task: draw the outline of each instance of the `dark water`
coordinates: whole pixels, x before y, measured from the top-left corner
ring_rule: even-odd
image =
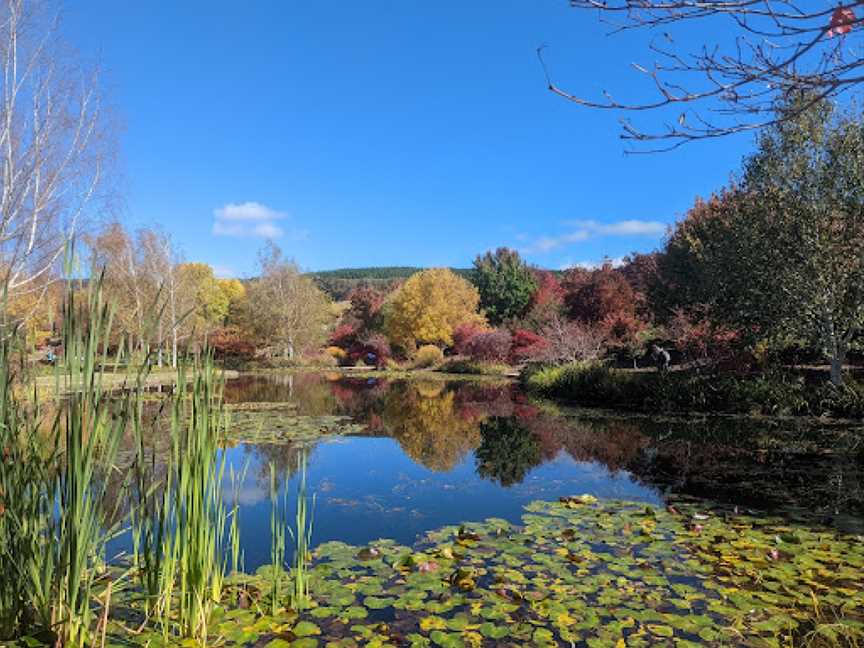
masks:
[[[226,386],[227,403],[293,403],[300,417],[343,415],[364,426],[347,436],[326,436],[309,444],[308,487],[315,495],[313,542],[340,540],[359,545],[384,536],[408,545],[425,532],[443,525],[495,517],[519,521],[524,503],[586,492],[599,497],[662,503],[670,496],[692,496],[860,531],[864,526],[864,437],[860,429],[805,426],[795,422],[775,423],[730,419],[656,420],[567,410],[531,401],[512,384],[351,379],[336,375],[300,374],[290,376],[243,378]],[[298,443],[240,443],[226,450],[228,461],[238,472],[248,461],[248,472],[240,490],[240,520],[247,570],[269,562],[270,530],[269,465],[273,462],[291,494],[296,490]],[[266,426],[286,413],[257,412]]]

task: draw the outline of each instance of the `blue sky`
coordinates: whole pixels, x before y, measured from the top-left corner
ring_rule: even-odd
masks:
[[[112,104],[122,124],[121,154],[124,200],[121,219],[132,226],[157,224],[172,233],[187,259],[207,261],[225,275],[254,275],[257,251],[269,235],[304,268],[314,270],[367,265],[468,266],[477,253],[502,245],[519,248],[532,263],[554,268],[653,249],[661,242],[665,225],[679,218],[696,198],[724,185],[752,144],[750,135],[695,145],[660,155],[625,155],[616,114],[582,109],[547,92],[534,49],[546,42],[548,62],[559,85],[597,98],[604,88],[637,100],[651,90],[629,63],[648,62],[645,34],[609,37],[595,15],[569,9],[566,0],[296,2],[292,0],[145,2],[89,0],[64,7],[64,30],[69,40],[88,57],[99,58]]]

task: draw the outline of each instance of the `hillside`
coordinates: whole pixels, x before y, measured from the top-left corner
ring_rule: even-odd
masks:
[[[353,289],[365,286],[383,288],[387,288],[394,284],[402,281],[425,268],[406,266],[386,266],[382,267],[346,268],[314,272],[308,274],[314,277],[319,286],[335,300],[343,300]],[[469,279],[472,269],[451,268],[454,272]]]

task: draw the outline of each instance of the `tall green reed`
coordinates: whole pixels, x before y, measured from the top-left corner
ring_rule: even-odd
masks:
[[[290,592],[288,593],[291,606],[295,611],[302,611],[308,606],[310,597],[309,574],[309,562],[313,523],[307,491],[307,451],[304,447],[298,454],[298,482],[295,500],[295,515],[293,528],[288,522],[288,509],[287,478],[283,488],[279,488],[275,465],[271,462],[269,466],[270,475],[271,527],[270,609],[273,616],[280,609],[282,600],[282,583],[285,577],[286,531],[291,537],[294,544],[294,551],[289,578]],[[314,509],[315,498],[313,494],[311,510]]]
[[[168,514],[171,518],[170,530],[163,543],[163,557],[165,568],[161,580],[163,584],[163,610],[173,617],[177,629],[182,636],[205,639],[210,615],[215,605],[221,600],[226,568],[225,543],[226,508],[223,499],[223,481],[225,466],[225,454],[219,451],[219,441],[225,422],[222,406],[222,384],[216,377],[212,359],[208,356],[194,367],[190,388],[186,380],[186,370],[181,367],[173,403],[171,423],[172,456],[167,487],[170,493]]]
[[[294,528],[289,528],[295,548],[291,574],[292,596],[292,604],[295,610],[302,611],[307,607],[310,597],[309,568],[310,549],[312,544],[313,521],[315,495],[312,496],[312,504],[310,509],[307,493],[307,449],[303,448],[298,454],[299,474],[298,486],[296,498],[295,523]]]
[[[52,465],[56,460],[53,447],[43,449],[37,421],[41,419],[41,409],[35,399],[29,408],[21,401],[14,382],[13,368],[17,331],[6,329],[0,341],[0,639],[13,638],[33,625],[35,612],[31,595],[31,567],[36,565],[44,545],[50,511],[48,496]]]
[[[249,462],[248,458],[240,471],[236,473],[233,464],[229,467],[232,495],[232,506],[230,514],[229,541],[231,556],[231,573],[238,573],[244,569],[244,556],[241,544],[240,527],[239,517],[240,513],[240,492],[248,472]]]
[[[101,367],[106,362],[112,321],[111,309],[102,301],[101,278],[97,276],[82,294],[76,293],[69,282],[63,310],[62,338],[64,351],[62,367],[55,368],[54,416],[46,416],[34,384],[25,379],[18,389],[33,392],[28,400],[17,398],[9,370],[12,364],[9,354],[15,334],[4,335],[0,360],[0,428],[4,458],[1,480],[4,496],[4,512],[0,520],[0,607],[0,630],[5,634],[39,633],[64,646],[83,646],[90,642],[94,617],[93,602],[99,587],[108,584],[104,547],[120,528],[113,515],[103,508],[120,441],[133,413],[131,393],[121,398],[110,397],[102,388]]]
[[[270,485],[271,515],[270,520],[271,536],[270,605],[271,615],[275,615],[280,608],[281,598],[281,585],[284,573],[284,569],[286,545],[286,535],[285,531],[287,522],[286,506],[284,492],[280,499],[280,491],[277,478],[275,465],[271,462],[269,465]]]

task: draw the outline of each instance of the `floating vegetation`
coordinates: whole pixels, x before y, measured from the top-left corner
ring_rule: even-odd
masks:
[[[263,409],[248,408],[236,409],[230,413],[230,424],[224,431],[225,439],[232,442],[271,444],[309,444],[328,436],[358,434],[364,431],[364,426],[353,422],[349,417],[332,415],[314,416],[292,414],[290,409],[284,410],[268,406],[285,404],[265,404]]]
[[[556,502],[534,502],[527,507],[521,526],[499,519],[433,531],[411,549],[383,539],[361,548],[333,541],[318,546],[308,575],[310,596],[305,610],[283,609],[268,615],[267,597],[275,571],[268,565],[254,575],[234,575],[226,584],[227,599],[239,604],[214,608],[209,628],[211,641],[230,646],[310,647],[395,646],[430,647],[533,646],[716,646],[859,645],[864,639],[864,539],[823,529],[788,525],[783,520],[701,508],[682,502],[663,510],[631,502],[599,501],[587,495]],[[131,636],[117,620],[108,623],[108,634],[141,645],[166,645],[155,627]],[[113,602],[112,613],[119,619],[135,617],[136,598]],[[277,570],[289,590],[292,574]]]

